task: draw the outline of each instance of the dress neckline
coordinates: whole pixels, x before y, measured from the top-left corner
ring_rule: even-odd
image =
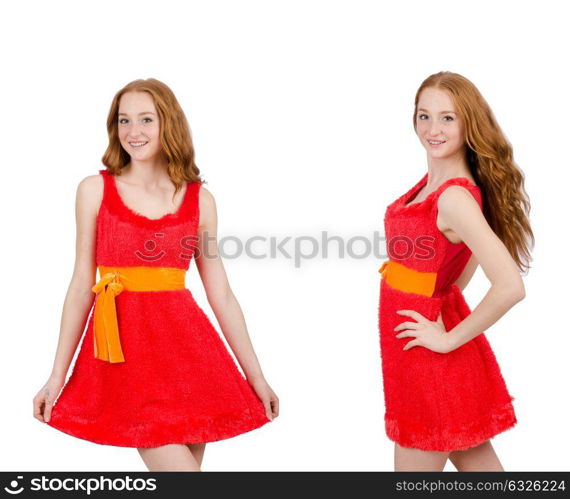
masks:
[[[175,212],[167,213],[158,218],[151,218],[144,215],[135,210],[127,205],[124,201],[119,192],[116,184],[116,180],[115,176],[109,173],[112,186],[117,199],[122,207],[134,216],[145,220],[151,222],[156,222],[178,217],[182,212],[187,200],[189,188],[189,184],[186,183],[184,194],[183,194],[181,203]]]
[[[194,221],[199,211],[197,204],[197,194],[201,185],[201,181],[189,182],[186,183],[186,190],[183,195],[183,199],[177,211],[173,213],[168,213],[158,218],[150,218],[130,208],[122,199],[117,188],[114,177],[108,169],[100,169],[99,172],[103,177],[105,186],[104,197],[104,203],[111,212],[118,216],[123,220],[151,230],[161,229],[167,225],[177,225],[191,220]]]
[[[427,172],[416,185],[401,198],[401,207],[404,209],[411,208],[415,206],[424,204],[429,200],[445,186],[450,183],[455,181],[461,184],[476,188],[480,188],[475,184],[473,184],[467,177],[453,177],[446,180],[438,187],[428,194],[423,200],[409,203],[415,198],[417,194],[427,183],[428,174]]]

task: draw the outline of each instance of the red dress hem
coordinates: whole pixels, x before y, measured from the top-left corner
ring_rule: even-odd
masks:
[[[412,425],[400,422],[385,415],[385,427],[388,438],[404,447],[414,448],[427,451],[435,451],[450,452],[458,450],[463,450],[480,445],[491,438],[514,427],[518,422],[515,415],[512,403],[515,397],[511,397],[509,402],[494,412],[487,418],[477,421],[471,425],[459,428],[446,429],[440,433],[427,434],[415,431]]]
[[[122,447],[136,448],[155,447],[170,444],[193,444],[214,442],[234,437],[258,429],[270,421],[266,416],[246,411],[240,414],[233,413],[210,418],[194,418],[186,415],[173,422],[172,418],[159,423],[155,421],[148,424],[142,423],[134,429],[132,425],[122,428],[115,420],[101,421],[96,424],[87,420],[67,414],[50,420],[46,424],[68,435],[98,444]]]

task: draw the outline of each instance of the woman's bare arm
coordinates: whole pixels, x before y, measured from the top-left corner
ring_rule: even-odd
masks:
[[[214,196],[202,186],[200,190],[200,224],[198,232],[198,255],[196,259],[196,264],[204,286],[208,301],[219,323],[223,333],[248,379],[263,377],[262,371],[250,340],[242,310],[230,286],[221,258],[218,253],[217,236],[217,214]]]
[[[59,340],[52,372],[53,375],[65,377],[84,329],[89,312],[93,304],[95,296],[91,289],[95,282],[96,275],[95,252],[96,228],[96,219],[98,208],[101,202],[103,188],[101,175],[92,175],[82,180],[78,186],[76,196],[76,255],[74,269],[64,302],[61,320]]]
[[[461,291],[463,291],[473,276],[477,268],[478,264],[477,260],[473,254],[472,254],[468,262],[463,271],[457,280],[455,281],[455,285],[458,286]]]
[[[217,212],[214,197],[203,185],[200,190],[200,219],[199,223],[196,262],[197,268],[204,286],[208,301],[214,313],[226,340],[234,353],[248,380],[264,403],[269,420],[278,415],[278,398],[267,384],[251,342],[242,310],[231,288],[218,250],[217,237]]]
[[[51,408],[63,385],[71,362],[82,334],[95,297],[91,288],[95,282],[96,273],[95,256],[96,222],[97,213],[103,196],[103,180],[100,175],[92,175],[84,179],[79,183],[76,193],[75,213],[76,217],[76,255],[74,269],[63,304],[57,348],[51,374],[47,382],[38,393],[34,399],[34,416],[42,422],[49,421],[51,414]]]
[[[488,224],[475,199],[463,186],[449,186],[438,199],[438,215],[444,225],[452,229],[471,250],[474,256],[469,262],[471,274],[462,275],[458,281],[464,280],[458,284],[466,284],[471,277],[478,262],[491,283],[489,291],[467,317],[448,332],[453,348],[459,347],[490,327],[514,305],[525,297],[524,285],[515,262],[505,246]]]

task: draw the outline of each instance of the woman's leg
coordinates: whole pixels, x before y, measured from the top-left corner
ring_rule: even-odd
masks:
[[[200,466],[193,454],[187,446],[183,444],[170,444],[162,446],[147,448],[137,448],[137,449],[149,471],[200,471]]]
[[[490,440],[487,441],[475,447],[460,451],[455,451],[451,452],[449,458],[458,471],[504,471],[504,470],[495,452]]]
[[[206,444],[204,443],[200,443],[198,444],[187,444],[185,445],[189,448],[197,462],[201,467]]]
[[[403,447],[395,442],[394,455],[394,463],[395,471],[443,471],[449,455],[449,452],[429,451],[424,451],[419,449]]]

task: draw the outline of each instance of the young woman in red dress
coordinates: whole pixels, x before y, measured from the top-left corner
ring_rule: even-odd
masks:
[[[530,207],[523,185],[523,175],[513,161],[512,148],[501,131],[488,105],[471,81],[455,73],[441,72],[427,77],[416,93],[413,122],[416,133],[427,154],[427,173],[410,189],[387,207],[384,220],[388,257],[380,269],[382,275],[379,310],[380,339],[385,407],[385,429],[388,437],[395,442],[395,469],[442,471],[448,459],[460,470],[501,470],[502,466],[490,442],[491,437],[514,426],[517,422],[509,393],[494,354],[484,332],[526,295],[520,271],[528,267],[530,242],[534,240],[527,216]],[[472,312],[462,293],[479,264],[492,286]]]
[[[59,340],[51,376],[34,398],[34,417],[67,434],[100,444],[137,448],[149,471],[200,471],[205,444],[254,430],[279,416],[279,400],[266,381],[250,340],[242,311],[230,287],[217,247],[217,214],[213,195],[202,185],[186,118],[171,89],[156,79],[132,81],[115,95],[107,120],[109,145],[102,161],[107,168],[82,180],[76,192],[77,253],[74,271],[65,301]],[[240,371],[213,325],[185,286],[185,276],[193,257],[214,314],[246,377]],[[88,325],[73,371],[66,384],[64,380],[91,309]],[[101,277],[95,283],[96,269]]]

